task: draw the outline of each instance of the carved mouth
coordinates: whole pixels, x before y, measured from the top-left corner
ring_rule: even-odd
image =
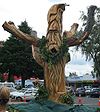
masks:
[[[54,48],[53,48],[50,50],[52,54],[56,54],[57,52],[58,51]]]
[[[49,46],[48,49],[49,50],[51,54],[56,55],[58,53],[59,49],[59,47],[55,44],[53,44]]]

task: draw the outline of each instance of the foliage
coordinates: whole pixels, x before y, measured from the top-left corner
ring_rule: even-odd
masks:
[[[72,105],[74,104],[74,100],[71,94],[72,93],[66,93],[62,95],[59,97],[60,102],[65,104]]]
[[[96,74],[99,80],[100,76],[100,68],[99,70],[100,64],[100,8],[97,8],[95,12],[95,23],[90,34],[89,38],[82,43],[80,47],[82,51],[82,53],[86,55],[86,59],[89,60],[93,60],[94,64],[94,71]],[[83,32],[83,28],[86,26],[87,18],[87,16],[83,13],[85,12],[82,12],[81,19],[83,23],[83,27],[80,31],[80,32],[78,33]]]
[[[43,100],[47,100],[49,95],[47,90],[44,85],[39,85],[38,91],[37,92],[35,96],[35,100],[39,101]]]
[[[62,43],[60,47],[59,48],[59,52],[52,54],[46,47],[46,45],[47,41],[45,37],[43,36],[39,43],[40,55],[41,53],[42,57],[44,60],[45,61],[49,64],[52,65],[53,64],[57,64],[57,62],[58,62],[63,58],[61,57],[67,56],[65,57],[69,56],[68,50],[68,46],[66,45],[66,41],[68,41],[64,38]]]

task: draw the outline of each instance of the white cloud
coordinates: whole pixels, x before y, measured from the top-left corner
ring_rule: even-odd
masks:
[[[78,22],[79,24],[80,11],[82,10],[86,10],[87,7],[94,4],[95,5],[100,6],[100,1],[98,0],[87,0],[89,1],[81,0],[49,0],[31,0],[1,0],[0,3],[0,27],[0,40],[6,40],[9,34],[3,30],[2,25],[4,22],[5,21],[9,21],[9,20],[14,22],[16,24],[14,25],[19,25],[20,23],[26,19],[29,25],[30,26],[35,30],[37,31],[40,37],[46,34],[47,24],[47,13],[50,7],[55,3],[66,3],[71,5],[68,7],[66,7],[66,9],[64,13],[63,20],[63,29],[69,30],[71,25],[75,22]]]
[[[79,65],[78,62],[78,60],[76,65],[72,64],[68,64],[68,66],[66,63],[65,71],[65,75],[68,76],[70,72],[71,73],[75,73],[76,71],[76,74],[80,76],[86,74],[87,73],[91,73],[92,69],[93,71],[92,65],[90,65],[87,63],[86,63],[83,65]]]
[[[86,61],[86,57],[85,56],[81,54],[81,50],[77,51],[72,49],[70,51],[71,60],[67,65],[66,63],[65,71],[65,75],[68,76],[71,71],[71,73],[76,72],[78,76],[79,75],[83,75],[87,73],[91,73],[91,72],[93,69],[93,64],[92,60],[88,61]]]

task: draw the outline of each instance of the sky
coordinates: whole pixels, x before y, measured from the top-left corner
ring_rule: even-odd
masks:
[[[81,22],[79,19],[81,14],[80,11],[82,11],[86,12],[88,7],[91,5],[95,5],[99,7],[100,7],[100,0],[1,0],[0,3],[0,41],[3,40],[5,41],[9,36],[10,34],[7,32],[3,30],[2,25],[5,21],[13,21],[17,27],[17,25],[19,25],[25,20],[27,21],[29,26],[33,28],[32,29],[37,31],[37,34],[41,39],[42,35],[46,35],[47,27],[47,14],[50,7],[55,4],[61,3],[65,3],[70,5],[68,8],[66,5],[66,10],[64,11],[63,18],[63,31],[66,30],[68,31],[73,23],[79,23],[79,29],[81,26]],[[78,52],[72,49],[70,51],[71,57],[71,61],[67,64],[66,65],[65,69],[65,73],[68,77],[69,72],[75,72],[79,75],[82,75],[86,73],[90,73],[93,68],[92,69],[93,63],[92,61],[90,62],[85,61],[85,56],[82,56],[80,51],[78,51]]]

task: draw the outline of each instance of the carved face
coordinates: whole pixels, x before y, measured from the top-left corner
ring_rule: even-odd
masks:
[[[61,35],[57,32],[49,32],[47,36],[47,41],[48,39],[47,44],[46,46],[48,50],[52,53],[57,53],[59,50],[59,48],[61,44],[62,40],[61,39]]]
[[[63,12],[65,9],[65,4],[58,4],[53,6],[52,6],[49,11],[48,14],[47,18],[48,22],[48,26],[46,38],[47,38],[47,42],[46,46],[49,51],[54,54],[55,52],[56,54],[59,50],[59,48],[62,42],[62,37],[61,39],[62,31],[62,16]]]

